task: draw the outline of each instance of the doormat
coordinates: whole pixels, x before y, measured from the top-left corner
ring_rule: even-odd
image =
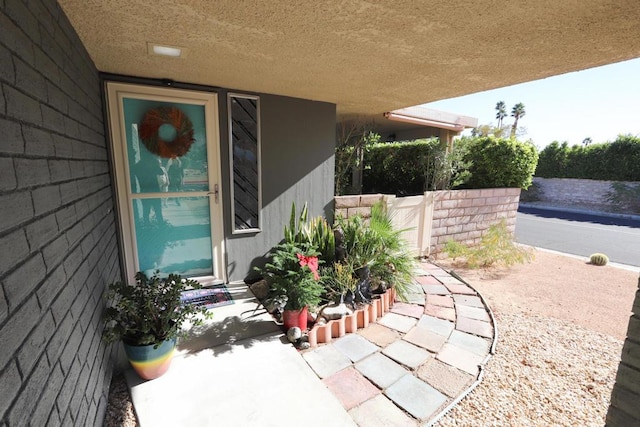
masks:
[[[208,309],[233,304],[233,300],[227,288],[224,284],[220,284],[205,288],[186,291],[183,291],[181,295],[181,303],[199,306],[204,306]]]

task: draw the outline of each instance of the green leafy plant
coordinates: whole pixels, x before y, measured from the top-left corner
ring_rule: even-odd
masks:
[[[600,253],[595,253],[590,256],[590,263],[597,266],[602,266],[606,265],[609,261],[609,259],[607,255]]]
[[[347,293],[355,293],[358,285],[358,281],[352,264],[347,261],[345,262],[337,262],[333,264],[332,268],[327,268],[324,276],[323,281],[327,288],[327,296],[331,299],[338,301],[343,301]]]
[[[270,286],[272,297],[286,297],[287,301],[285,306],[286,310],[300,310],[306,306],[311,307],[319,304],[324,288],[321,283],[318,269],[321,262],[318,258],[319,253],[308,244],[283,243],[279,245],[268,255],[270,259],[263,268],[257,269],[268,282]]]
[[[299,215],[297,215],[296,206],[293,202],[290,216],[289,225],[285,227],[284,232],[285,242],[292,244],[305,245],[307,244],[318,250],[323,261],[328,264],[334,261],[335,255],[335,239],[332,227],[328,223],[324,218],[319,216],[308,220],[308,210],[306,202]]]
[[[203,287],[196,281],[191,279],[184,279],[180,275],[172,274],[165,278],[161,278],[157,270],[150,278],[140,271],[135,275],[135,285],[120,281],[110,284],[105,295],[108,304],[105,314],[105,327],[103,331],[103,338],[106,343],[110,343],[120,340],[130,345],[158,345],[164,341],[185,335],[181,328],[184,321],[189,321],[195,326],[201,325],[204,319],[211,317],[211,313],[205,308],[181,303],[180,299],[182,291],[189,289],[198,289]]]
[[[458,242],[451,240],[447,242],[444,249],[453,259],[464,258],[464,264],[470,268],[489,267],[495,264],[501,264],[507,266],[531,261],[533,254],[530,249],[516,245],[513,240],[513,235],[507,228],[505,221],[502,221],[489,227],[487,231],[483,236],[478,246],[466,246]]]
[[[463,184],[463,188],[489,188],[516,187],[524,189],[528,188],[531,184],[538,160],[538,153],[536,147],[531,142],[521,142],[514,139],[506,139],[489,136],[472,139],[468,145],[463,159],[470,164],[468,170],[470,174],[467,181]]]
[[[369,267],[372,275],[396,287],[396,292],[400,298],[406,300],[407,290],[413,281],[412,277],[415,266],[415,260],[408,249],[407,243],[402,239],[401,235],[404,230],[396,230],[383,203],[379,202],[372,207],[368,225],[359,214],[346,219],[339,217],[337,222],[344,235],[344,243],[347,259],[356,270],[365,267]]]

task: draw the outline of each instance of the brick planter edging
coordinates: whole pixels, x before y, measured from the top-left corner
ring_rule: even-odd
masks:
[[[321,325],[316,324],[311,329],[308,334],[310,346],[315,347],[321,343],[329,343],[334,338],[338,338],[350,333],[355,333],[358,329],[366,327],[388,312],[395,302],[396,292],[394,288],[390,288],[385,293],[380,294],[380,298],[374,299],[371,303],[360,309],[355,310],[351,315],[343,316],[339,319],[329,321],[325,324]]]

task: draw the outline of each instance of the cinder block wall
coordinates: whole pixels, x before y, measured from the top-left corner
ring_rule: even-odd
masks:
[[[621,362],[618,369],[616,380],[612,393],[611,402],[606,419],[606,426],[613,427],[623,427],[640,425],[640,386],[640,290],[637,290],[632,309],[633,314],[630,319],[625,343],[622,352]],[[638,284],[640,289],[640,278]]]
[[[103,422],[112,367],[110,351],[101,342],[102,293],[106,284],[120,276],[110,181],[104,131],[99,77],[95,67],[56,0],[0,0],[0,391],[0,426],[45,425],[99,425]]]
[[[485,230],[504,219],[509,230],[514,232],[520,193],[520,188],[497,188],[493,189],[449,190],[435,192],[431,240],[431,253],[439,253],[449,239],[472,245],[479,243]]]
[[[613,181],[607,181],[583,179],[559,178],[544,178],[534,177],[533,181],[536,187],[536,196],[538,200],[527,202],[533,205],[538,204],[550,204],[555,206],[573,208],[580,208],[603,212],[617,212],[629,214],[640,214],[631,208],[626,209],[611,202],[609,198],[616,194],[613,185],[617,182]],[[640,183],[636,182],[618,182],[630,188],[636,188],[640,187]]]
[[[483,234],[491,225],[499,222],[504,219],[509,230],[514,232],[520,193],[520,188],[498,188],[494,189],[450,190],[432,192],[434,196],[434,201],[432,213],[430,254],[439,253],[449,239],[473,245],[479,243]],[[373,194],[369,195],[335,196],[335,206],[336,214],[347,218],[352,215],[359,214],[366,218],[370,216],[371,208],[377,201],[393,199],[393,195]]]

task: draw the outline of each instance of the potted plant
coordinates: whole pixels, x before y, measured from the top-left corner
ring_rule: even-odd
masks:
[[[285,330],[295,326],[303,330],[307,328],[308,307],[318,305],[324,288],[320,282],[318,253],[308,244],[283,243],[277,246],[269,256],[271,260],[263,268],[259,270],[269,283],[271,295],[275,297],[282,297],[286,299],[283,314],[283,321]]]
[[[139,376],[145,379],[154,379],[165,373],[170,365],[177,338],[185,334],[182,328],[183,323],[189,320],[193,326],[201,325],[204,319],[212,316],[204,306],[181,304],[181,291],[194,288],[198,289],[202,287],[197,281],[183,278],[179,275],[170,274],[163,279],[157,270],[150,278],[141,272],[136,273],[134,285],[121,281],[110,284],[105,296],[108,302],[105,312],[105,326],[102,337],[107,344],[121,340],[130,363]]]

